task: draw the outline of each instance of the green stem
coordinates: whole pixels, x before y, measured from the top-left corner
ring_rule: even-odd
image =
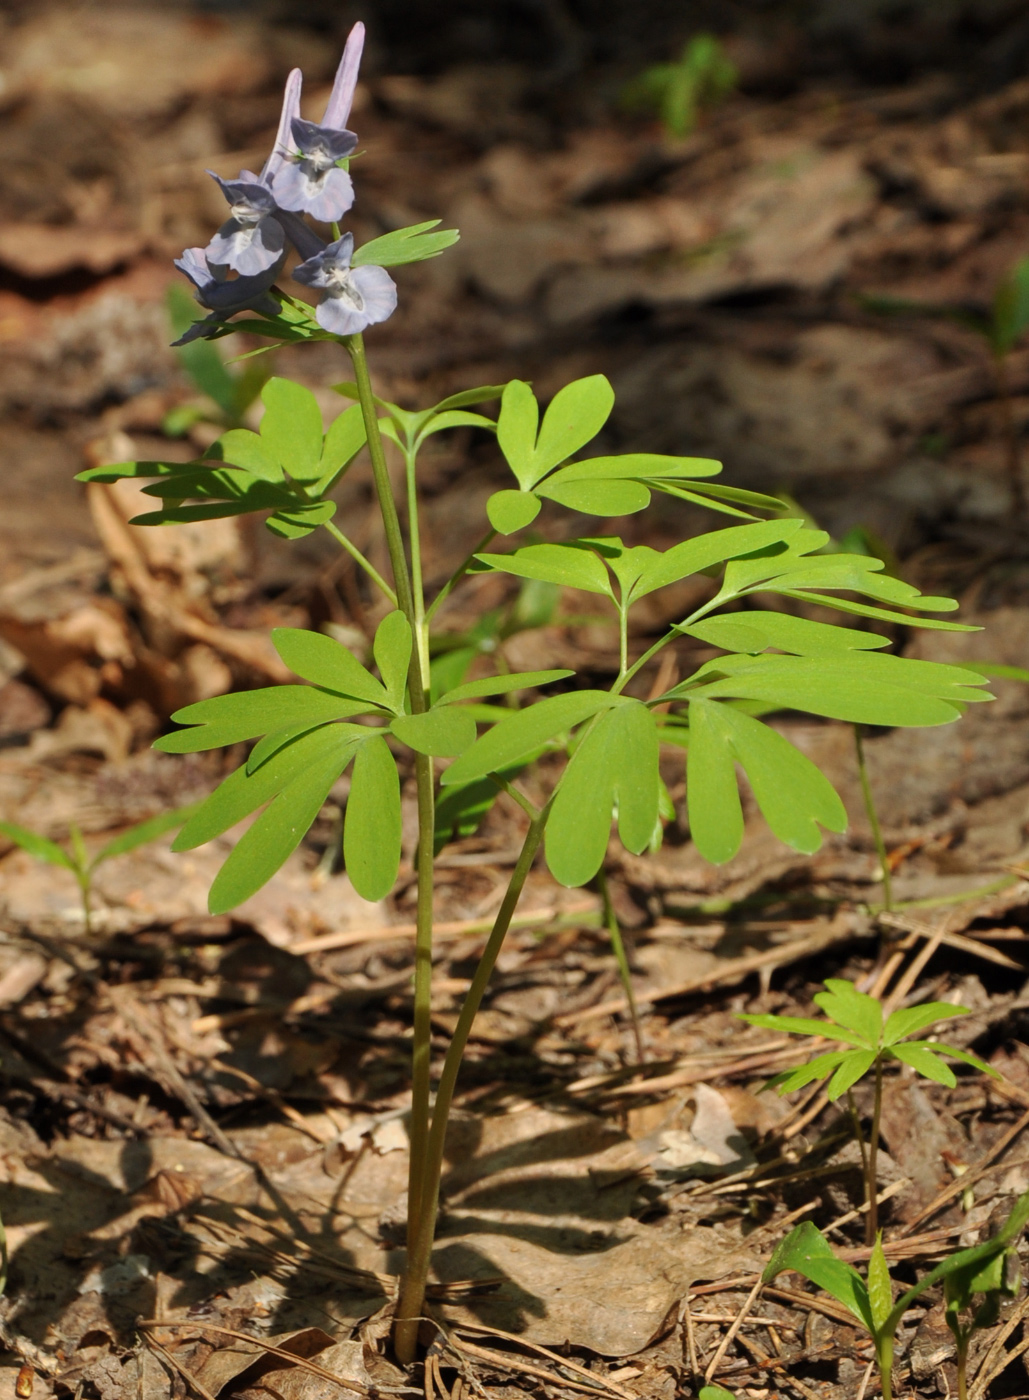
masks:
[[[394,580],[397,603],[414,627],[414,610],[411,582],[400,523],[389,475],[362,336],[356,333],[345,341],[352,361],[365,428],[375,487],[382,517]],[[415,690],[421,692],[422,686],[412,684],[412,709],[415,705]],[[414,679],[414,656],[412,662],[412,682]]]
[[[872,1198],[869,1192],[869,1168],[866,1144],[861,1129],[860,1119],[852,1091],[847,1089],[847,1100],[854,1137],[859,1149],[863,1172],[865,1196],[865,1203],[870,1212]]]
[[[612,693],[620,693],[628,682],[664,647],[676,639],[679,634],[676,629],[671,629],[667,634],[649,648],[635,663],[621,674],[612,689]]]
[[[413,621],[415,644],[419,651],[419,662],[423,678],[428,678],[430,669],[428,641],[428,629],[426,625],[416,472],[417,449],[410,447],[403,449],[406,481],[408,525],[410,548],[414,614]]]
[[[958,1400],[967,1400],[967,1365],[968,1349],[971,1333],[971,1328],[967,1331],[963,1330],[958,1340],[957,1359],[957,1374]]]
[[[441,605],[466,574],[473,563],[476,555],[487,547],[495,537],[497,531],[490,529],[475,546],[441,590],[427,610],[425,622],[430,623]]]
[[[632,982],[631,973],[620,926],[613,903],[605,870],[602,866],[597,876],[597,885],[603,901],[604,920],[611,942],[622,985],[629,1007],[633,1030],[638,1063],[642,1065],[645,1061],[640,1018]]]
[[[883,909],[888,912],[893,909],[892,878],[888,856],[878,817],[865,759],[861,730],[859,725],[854,725],[854,732],[857,763],[864,804],[879,862],[883,888]]]
[[[436,1207],[430,1208],[429,1121],[431,1050],[431,993],[435,792],[433,759],[417,754],[415,766],[419,828],[416,859],[417,896],[412,1063],[412,1108],[409,1183],[409,1238],[420,1240],[428,1228],[430,1250]],[[418,715],[428,709],[428,671],[424,669],[421,636],[425,624],[412,587],[397,509],[388,470],[362,337],[354,334],[346,343],[352,360],[375,483],[395,582],[397,602],[411,625],[413,638],[409,683],[411,710]],[[412,1356],[418,1323],[408,1340]],[[424,1294],[424,1276],[417,1307],[420,1311]],[[412,525],[416,529],[417,501],[412,512]],[[404,1286],[406,1292],[411,1268],[410,1263]]]
[[[892,1400],[892,1371],[894,1347],[894,1342],[892,1334],[875,1337],[876,1356],[880,1374],[882,1393],[882,1400]]]
[[[323,526],[359,566],[363,568],[372,580],[396,608],[397,602],[397,596],[394,590],[379,573],[359,549],[336,527],[332,521],[325,521]]]
[[[618,607],[619,617],[619,639],[620,651],[619,682],[625,676],[627,679],[628,663],[628,607],[624,603]]]
[[[416,1355],[418,1327],[423,1311],[437,1212],[447,1124],[461,1062],[473,1024],[529,872],[543,836],[549,811],[549,803],[530,825],[506,893],[460,1013],[444,1060],[434,1105],[422,1186],[420,1215],[414,1229],[396,1316],[395,1342],[398,1359],[402,1365],[411,1365]]]
[[[866,1187],[868,1202],[868,1210],[866,1220],[866,1242],[870,1247],[874,1244],[878,1231],[878,1203],[877,1160],[883,1097],[883,1063],[880,1056],[875,1063],[874,1106],[868,1148]]]
[[[508,780],[498,773],[490,773],[487,778],[500,790],[507,794],[519,805],[532,822],[539,816],[539,809]]]

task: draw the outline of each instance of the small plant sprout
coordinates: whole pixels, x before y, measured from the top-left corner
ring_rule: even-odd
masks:
[[[874,1076],[874,1106],[866,1153],[857,1115],[853,1114],[854,1126],[865,1167],[866,1227],[868,1244],[875,1240],[877,1231],[877,1156],[882,1107],[883,1067],[888,1060],[904,1063],[926,1078],[953,1088],[956,1083],[954,1073],[941,1057],[952,1057],[998,1079],[997,1072],[974,1054],[935,1041],[910,1039],[921,1031],[946,1018],[968,1014],[967,1009],[947,1003],[931,1002],[895,1011],[884,1021],[882,1004],[844,979],[827,979],[826,991],[816,994],[813,1001],[826,1013],[826,1020],[764,1014],[741,1014],[741,1018],[752,1025],[826,1041],[842,1042],[850,1048],[823,1052],[803,1066],[780,1073],[767,1083],[783,1094],[828,1079],[827,1095],[832,1102],[849,1093],[855,1084],[871,1071]]]
[[[958,1400],[967,1400],[967,1366],[969,1345],[975,1331],[994,1326],[998,1321],[1001,1302],[1016,1296],[1021,1284],[1021,1268],[1016,1247],[1017,1235],[1013,1235],[1006,1249],[985,1260],[968,1263],[948,1274],[944,1282],[945,1318],[957,1344]]]
[[[601,881],[613,829],[633,854],[655,848],[672,813],[659,761],[686,765],[686,803],[692,842],[713,863],[732,859],[745,834],[737,765],[744,770],[761,813],[780,840],[808,854],[847,822],[839,796],[816,765],[760,717],[783,708],[850,722],[894,727],[947,724],[987,695],[977,671],[891,655],[869,622],[968,631],[945,616],[958,606],[884,573],[882,560],[857,552],[822,553],[829,535],[785,514],[780,499],[717,481],[722,464],[708,459],[646,453],[589,455],[615,407],[613,386],[599,372],[567,384],[544,406],[524,380],[470,388],[418,409],[388,401],[373,389],[362,332],[391,316],[399,293],[388,270],[442,255],[459,237],[431,220],[356,245],[349,231],[311,227],[350,208],[348,119],[364,33],[360,24],[351,33],[322,125],[299,121],[300,73],[287,81],[276,149],[260,174],[225,183],[231,217],[207,248],[189,250],[179,262],[205,312],[178,339],[187,347],[241,332],[267,343],[253,350],[323,341],[352,371],[333,387],[345,403],[328,424],[312,390],[278,375],[263,383],[257,432],[233,423],[192,462],[136,461],[92,467],[80,480],[146,479],[154,507],[133,522],[148,527],[255,514],[281,539],[298,540],[321,528],[351,557],[379,613],[370,657],[316,631],[280,627],[271,640],[296,682],[205,700],[179,711],[157,749],[182,754],[248,743],[250,753],[186,822],[173,848],[187,851],[255,816],[212,883],[209,908],[226,912],[260,889],[299,846],[343,773],[351,772],[342,827],[342,862],[355,889],[367,900],[383,900],[395,887],[401,859],[403,782],[413,787],[417,814],[416,895],[407,1252],[395,1315],[394,1352],[405,1366],[415,1361],[431,1262],[448,1120],[465,1046],[536,855],[566,888]],[[497,800],[522,824],[522,847],[440,1065],[434,1065],[431,1014],[435,856],[448,841],[472,834]],[[418,459],[432,436],[458,428],[482,435],[512,474],[476,521],[469,497],[467,554],[426,567]],[[612,674],[578,676],[568,667],[513,671],[504,653],[509,636],[552,619],[563,588],[591,594],[618,638]],[[643,512],[656,493],[715,514],[723,525],[659,550],[603,532],[602,522]],[[338,511],[334,488],[366,452],[389,562],[381,571],[358,549]],[[665,111],[679,125],[730,84],[726,62],[713,39],[690,45]],[[701,574],[713,582],[701,602],[655,637],[634,626],[651,595]],[[861,619],[861,627],[836,626],[760,607],[769,593],[796,610],[830,606]],[[672,685],[656,678],[682,674],[671,648],[687,637],[711,658]],[[467,621],[476,575],[493,574],[493,596],[510,600]],[[316,306],[279,287],[279,246],[297,253],[296,276]],[[883,1049],[877,1020],[867,1045],[845,1027],[841,1038],[874,1062]],[[547,543],[524,533],[543,511]],[[617,952],[624,952],[608,898],[607,925]]]
[[[93,925],[91,900],[93,877],[100,864],[136,849],[183,825],[200,806],[196,804],[165,812],[125,830],[90,857],[80,828],[74,823],[70,825],[68,848],[14,823],[0,822],[0,833],[40,861],[66,869],[72,873],[79,887],[85,932],[91,934]]]
[[[691,134],[704,110],[715,105],[732,92],[738,81],[737,68],[727,57],[721,42],[711,34],[701,33],[689,40],[676,61],[650,67],[623,88],[621,96],[622,105],[628,110],[656,110],[669,136],[681,138]]]
[[[931,1286],[944,1283],[948,1324],[956,1330],[950,1316],[970,1307],[973,1294],[986,1293],[988,1306],[998,1306],[1000,1297],[1018,1287],[1010,1273],[1010,1291],[1003,1281],[1013,1250],[1029,1219],[1029,1191],[1017,1199],[1010,1216],[997,1234],[978,1246],[956,1252],[935,1267],[895,1302],[887,1260],[878,1232],[873,1242],[865,1280],[851,1264],[837,1257],[822,1233],[809,1220],[795,1227],[778,1246],[762,1274],[762,1284],[770,1284],[781,1272],[796,1271],[840,1302],[867,1331],[873,1340],[884,1400],[892,1400],[892,1368],[896,1332],[908,1308]],[[965,1367],[963,1361],[959,1368],[960,1396],[965,1400]],[[973,1321],[968,1328],[968,1336],[977,1325],[989,1325]]]

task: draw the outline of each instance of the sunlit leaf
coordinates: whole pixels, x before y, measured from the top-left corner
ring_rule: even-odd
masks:
[[[452,756],[461,754],[476,740],[476,722],[465,708],[458,707],[432,708],[424,713],[398,716],[390,725],[391,731],[403,742],[416,751],[430,756]]]
[[[389,709],[389,693],[342,644],[323,634],[304,629],[276,628],[271,633],[272,642],[284,663],[297,674],[317,685]]]
[[[377,736],[365,741],[359,748],[354,764],[344,823],[344,863],[354,889],[366,900],[376,901],[386,897],[396,881],[401,852],[401,814],[399,777],[394,759],[384,739]]]
[[[567,732],[601,710],[619,704],[619,698],[604,691],[588,690],[547,698],[530,707],[503,718],[442,774],[441,781],[444,786],[463,785],[513,765],[557,735]]]
[[[260,424],[261,440],[295,480],[314,481],[321,475],[320,465],[323,443],[322,415],[314,394],[296,382],[276,376],[266,382],[260,394],[266,409]]]

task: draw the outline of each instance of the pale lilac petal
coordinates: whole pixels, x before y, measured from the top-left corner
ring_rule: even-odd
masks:
[[[233,181],[227,181],[212,171],[206,171],[220,187],[235,216],[249,218],[255,221],[273,211],[275,203],[269,187],[256,178],[247,178],[251,172],[241,172],[240,179]]]
[[[192,247],[184,250],[182,256],[174,261],[174,266],[184,273],[197,289],[202,289],[214,280],[213,275],[208,266],[205,250],[199,247]]]
[[[295,280],[316,288],[325,288],[340,280],[341,275],[349,272],[354,246],[354,238],[352,232],[347,232],[334,242],[326,246],[297,267],[292,274]]]
[[[207,246],[205,252],[209,262],[226,264],[243,276],[256,276],[270,268],[278,261],[285,247],[285,234],[282,226],[274,217],[268,216],[255,225],[242,224],[234,218],[226,222]]]
[[[320,174],[313,172],[304,161],[283,163],[274,180],[273,193],[279,205],[287,211],[308,213],[320,222],[330,223],[338,221],[351,207],[354,201],[353,185],[348,173],[336,166]]]
[[[342,285],[329,289],[316,309],[316,319],[323,328],[337,335],[350,335],[363,331],[367,326],[385,321],[397,307],[397,288],[384,268],[371,266],[354,269],[346,274]]]
[[[298,117],[294,119],[291,128],[293,138],[301,154],[322,168],[327,168],[352,154],[358,143],[357,134],[345,129],[336,129],[310,122]]]
[[[345,127],[351,111],[365,39],[365,26],[361,21],[353,26],[348,37],[335,78],[329,100],[321,125],[337,129]]]
[[[299,115],[302,84],[302,74],[300,68],[295,68],[289,74],[286,82],[282,108],[274,145],[261,172],[261,179],[269,184],[287,156],[291,135],[292,122]]]

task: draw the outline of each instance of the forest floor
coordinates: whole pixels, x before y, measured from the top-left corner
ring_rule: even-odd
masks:
[[[996,704],[975,707],[956,727],[869,735],[865,748],[891,860],[895,908],[887,914],[848,726],[784,717],[780,726],[838,786],[852,825],[810,858],[783,847],[750,809],[742,854],[716,869],[696,855],[681,810],[654,856],[610,850],[607,871],[630,953],[642,1040],[637,1046],[595,892],[564,890],[537,868],[473,1033],[452,1122],[431,1301],[436,1338],[416,1375],[393,1367],[386,1346],[403,1237],[413,921],[412,790],[401,883],[381,905],[359,899],[335,858],[345,787],[334,793],[308,839],[267,887],[230,916],[209,916],[205,896],[229,842],[173,856],[168,837],[102,867],[87,936],[72,875],[0,846],[0,1176],[11,1267],[0,1311],[0,1396],[42,1396],[323,1400],[346,1384],[364,1393],[667,1397],[693,1394],[788,1223],[811,1218],[859,1265],[865,1250],[859,1157],[845,1115],[816,1088],[782,1100],[760,1085],[807,1053],[795,1040],[744,1026],[739,1011],[806,1013],[823,978],[846,975],[893,1006],[944,998],[970,1009],[947,1037],[986,1058],[1003,1079],[961,1071],[956,1088],[887,1076],[880,1162],[886,1254],[903,1280],[992,1229],[1006,1200],[1029,1186],[1029,686],[998,680]],[[734,96],[682,141],[602,106],[558,132],[535,108],[526,70],[467,66],[431,78],[375,76],[358,90],[357,239],[434,216],[463,234],[451,255],[399,273],[400,311],[369,338],[377,388],[411,406],[518,374],[545,399],[572,376],[604,371],[618,398],[600,447],[719,456],[732,484],[791,493],[837,539],[857,528],[927,592],[950,592],[983,632],[900,636],[905,655],[1029,666],[1029,549],[1011,502],[995,370],[982,338],[951,316],[878,313],[875,298],[980,309],[1029,242],[1029,80],[972,96],[943,74],[890,90],[808,85],[788,97]],[[169,758],[148,747],[180,705],[284,676],[266,637],[271,625],[320,626],[359,646],[382,614],[318,535],[294,549],[234,521],[133,532],[136,487],[76,486],[83,464],[203,447],[162,433],[166,413],[195,396],[167,342],[170,257],[210,236],[222,207],[205,167],[227,176],[260,159],[273,134],[284,70],[302,62],[318,113],[336,54],[322,39],[249,20],[54,6],[9,28],[0,130],[0,373],[4,482],[0,532],[0,816],[62,841],[76,823],[91,850],[138,820],[205,795],[241,754]],[[718,1362],[717,1379],[742,1395],[850,1400],[870,1387],[871,1348],[838,1307],[792,1277],[765,1292]],[[522,836],[522,813],[500,801],[475,836],[448,844],[440,858],[433,1048],[442,1053]],[[504,475],[488,441],[461,429],[426,456],[427,578],[437,585],[478,534],[482,504]],[[617,671],[616,636],[588,596],[566,593],[555,617],[503,644],[512,668],[572,664],[602,679]],[[937,1297],[911,1311],[898,1346],[898,1394],[951,1395],[954,1350]],[[975,1343],[973,1400],[1027,1393],[1024,1297]],[[339,411],[340,351],[280,352],[275,369],[309,384],[328,415]],[[368,475],[356,467],[340,494],[351,537],[386,568]],[[666,505],[611,526],[632,542],[667,545],[710,522]],[[455,632],[513,596],[491,575],[446,614]],[[1008,364],[1009,408],[1018,434],[1029,424],[1029,350]],[[681,758],[663,773],[680,810],[685,790]],[[679,675],[700,658],[682,646]]]

